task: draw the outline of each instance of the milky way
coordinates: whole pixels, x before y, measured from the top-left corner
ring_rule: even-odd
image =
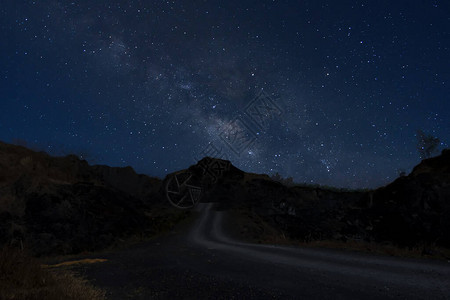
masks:
[[[187,167],[206,154],[226,158],[244,171],[271,174],[276,172],[300,182],[355,188],[376,187],[394,180],[401,171],[408,171],[420,161],[415,133],[419,129],[440,139],[440,149],[447,147],[450,140],[450,71],[450,4],[446,1],[424,0],[419,1],[286,1],[7,1],[1,8],[1,66],[0,139],[7,142],[24,141],[31,147],[57,155],[73,152],[83,155],[90,163],[133,167],[139,172],[161,177],[168,173]]]

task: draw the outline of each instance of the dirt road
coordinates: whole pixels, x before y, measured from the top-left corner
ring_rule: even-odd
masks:
[[[75,269],[98,286],[106,290],[108,299],[298,299],[384,299],[388,298],[405,299],[450,299],[450,262],[403,259],[342,251],[252,244],[235,241],[227,236],[222,229],[223,212],[218,212],[213,209],[213,204],[199,204],[199,217],[190,228],[182,229],[163,238],[133,246],[129,248],[101,254],[96,257],[109,259],[106,262],[75,267]]]

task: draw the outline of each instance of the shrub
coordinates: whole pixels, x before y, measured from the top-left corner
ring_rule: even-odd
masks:
[[[55,269],[46,269],[42,268],[37,259],[27,254],[25,251],[14,248],[6,247],[0,250],[0,299],[11,299],[36,300],[40,299],[55,300],[59,299],[72,300],[91,300],[104,299],[104,292],[95,288],[88,284],[86,280],[80,278],[66,271]]]

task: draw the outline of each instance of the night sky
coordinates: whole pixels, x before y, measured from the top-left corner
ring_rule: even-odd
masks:
[[[0,8],[1,43],[0,70],[0,140],[7,142],[22,140],[32,147],[57,155],[80,152],[90,163],[133,167],[137,172],[160,177],[193,164],[205,155],[227,158],[244,171],[271,174],[278,172],[284,177],[292,176],[296,182],[356,188],[376,187],[393,181],[401,170],[408,172],[419,162],[416,133],[418,128],[441,139],[441,148],[447,148],[450,140],[450,1],[428,0],[396,1],[142,1],[28,1],[5,0]]]

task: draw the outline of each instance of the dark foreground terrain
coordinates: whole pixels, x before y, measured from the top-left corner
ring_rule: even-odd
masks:
[[[45,264],[53,264],[71,259],[101,258],[90,264],[73,264],[60,267],[72,269],[106,291],[109,299],[254,299],[277,298],[337,299],[386,298],[415,299],[450,299],[450,268],[448,251],[450,247],[450,150],[444,150],[441,155],[423,161],[408,174],[383,187],[373,190],[355,191],[294,184],[272,178],[267,175],[247,173],[235,167],[228,161],[207,157],[187,169],[170,174],[163,180],[136,173],[131,167],[119,168],[89,164],[75,156],[52,157],[47,154],[0,142],[0,246],[12,247],[19,251],[24,247]],[[280,241],[299,243],[322,242],[340,243],[347,249],[354,243],[391,246],[397,249],[417,249],[417,256],[441,258],[435,261],[404,259],[342,251],[286,246],[280,246]],[[179,204],[201,201],[194,211],[176,209],[167,202],[168,198]],[[3,271],[0,275],[0,282],[8,277]],[[131,245],[130,240],[147,242]],[[95,253],[93,257],[79,253]]]
[[[227,213],[214,210],[214,204],[199,204],[198,217],[193,224],[184,223],[174,231],[170,235],[124,249],[100,253],[94,256],[79,256],[72,259],[81,259],[89,257],[107,259],[107,261],[93,264],[75,265],[70,267],[84,276],[97,286],[105,290],[108,299],[292,299],[296,298],[317,299],[450,299],[450,263],[442,261],[435,261],[404,259],[333,250],[325,250],[254,244],[235,241],[222,231],[222,223]]]
[[[247,173],[235,167],[228,161],[206,157],[187,169],[170,174],[163,180],[136,173],[131,167],[120,168],[98,165],[91,165],[75,156],[53,157],[43,152],[35,152],[23,147],[0,142],[0,246],[6,245],[29,248],[36,256],[64,255],[98,251],[119,244],[125,239],[155,236],[169,230],[178,222],[189,216],[188,210],[175,209],[167,202],[168,192],[180,192],[176,202],[181,199],[194,200],[193,195],[201,190],[200,202],[216,202],[221,210],[234,212],[245,226],[237,226],[238,233],[248,240],[276,243],[280,238],[299,242],[330,241],[341,243],[361,242],[382,245],[386,244],[405,249],[418,249],[418,253],[449,259],[450,239],[450,150],[444,150],[440,156],[424,160],[408,174],[383,187],[373,190],[358,191],[305,185],[296,185],[271,178],[267,175]],[[175,178],[184,182],[178,187]]]

